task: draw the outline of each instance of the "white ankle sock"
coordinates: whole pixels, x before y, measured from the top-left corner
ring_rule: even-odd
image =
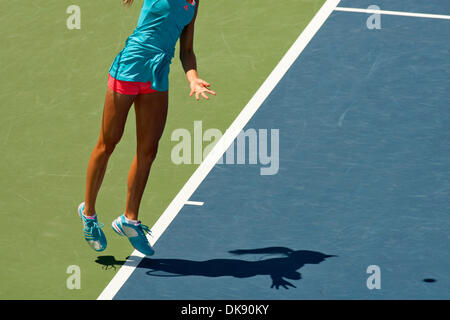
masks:
[[[83,213],[83,216],[88,219],[92,219],[92,220],[96,219],[97,215],[95,214],[92,216],[88,216]]]
[[[124,215],[126,223],[136,225],[140,224],[139,223],[139,221],[137,220],[133,220],[129,219],[125,216]]]

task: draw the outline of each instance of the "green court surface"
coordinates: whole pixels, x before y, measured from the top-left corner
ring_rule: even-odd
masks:
[[[124,8],[119,0],[90,1],[86,0],[38,0],[34,1],[1,1],[0,99],[0,168],[2,175],[0,182],[0,213],[3,227],[0,237],[2,261],[0,272],[0,299],[96,299],[117,271],[113,268],[106,269],[94,261],[101,255],[113,256],[122,261],[133,251],[128,242],[115,235],[110,227],[110,222],[124,210],[127,175],[135,151],[134,112],[130,112],[125,133],[110,161],[97,204],[98,213],[108,239],[108,249],[100,254],[91,250],[82,237],[81,225],[76,210],[84,195],[85,174],[88,160],[99,133],[108,68],[136,24],[143,0],[137,0],[131,8]],[[171,160],[171,151],[175,143],[171,139],[171,133],[177,128],[185,128],[192,132],[194,121],[203,121],[203,129],[216,128],[224,132],[253,95],[324,2],[320,0],[286,0],[277,2],[266,0],[202,0],[197,21],[195,44],[200,76],[211,83],[218,95],[209,101],[197,102],[189,96],[189,89],[176,53],[172,64],[169,115],[166,127],[141,206],[140,219],[151,227],[196,168],[197,164],[176,166]],[[81,8],[81,30],[70,30],[66,27],[67,7],[74,4]],[[81,289],[69,290],[66,285],[67,267],[78,265],[81,271]]]

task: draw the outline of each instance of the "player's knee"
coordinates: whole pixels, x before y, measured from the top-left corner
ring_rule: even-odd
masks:
[[[110,138],[112,139],[100,139],[98,140],[96,148],[97,146],[98,151],[107,155],[111,155],[113,152],[117,144],[119,143],[120,139],[121,138],[114,138],[116,139]]]
[[[158,149],[158,143],[155,143],[145,147],[138,147],[137,152],[137,157],[142,160],[146,162],[153,162],[156,157],[156,156]]]

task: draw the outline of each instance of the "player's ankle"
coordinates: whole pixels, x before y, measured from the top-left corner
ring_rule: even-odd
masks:
[[[87,217],[94,217],[96,216],[96,212],[94,208],[94,210],[90,209],[89,209],[86,207],[85,206],[83,213],[84,216]]]

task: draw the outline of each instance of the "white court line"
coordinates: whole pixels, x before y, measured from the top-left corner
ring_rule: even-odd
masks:
[[[199,206],[203,206],[204,204],[204,202],[196,201],[186,201],[185,205],[190,205]]]
[[[404,16],[413,17],[428,18],[437,19],[445,19],[450,20],[450,15],[440,15],[434,14],[416,13],[409,12],[393,11],[381,10],[369,9],[353,8],[341,7],[337,7],[336,6],[335,11],[353,12],[360,13],[380,14],[391,15]]]
[[[209,173],[235,139],[276,86],[299,56],[339,3],[341,0],[327,0],[282,59],[272,72],[217,143],[176,196],[152,228],[152,237],[148,239],[152,245],[156,242]],[[116,294],[132,273],[142,259],[142,255],[137,255],[135,250],[132,255],[133,260],[126,262],[99,296],[97,300],[111,300]]]

